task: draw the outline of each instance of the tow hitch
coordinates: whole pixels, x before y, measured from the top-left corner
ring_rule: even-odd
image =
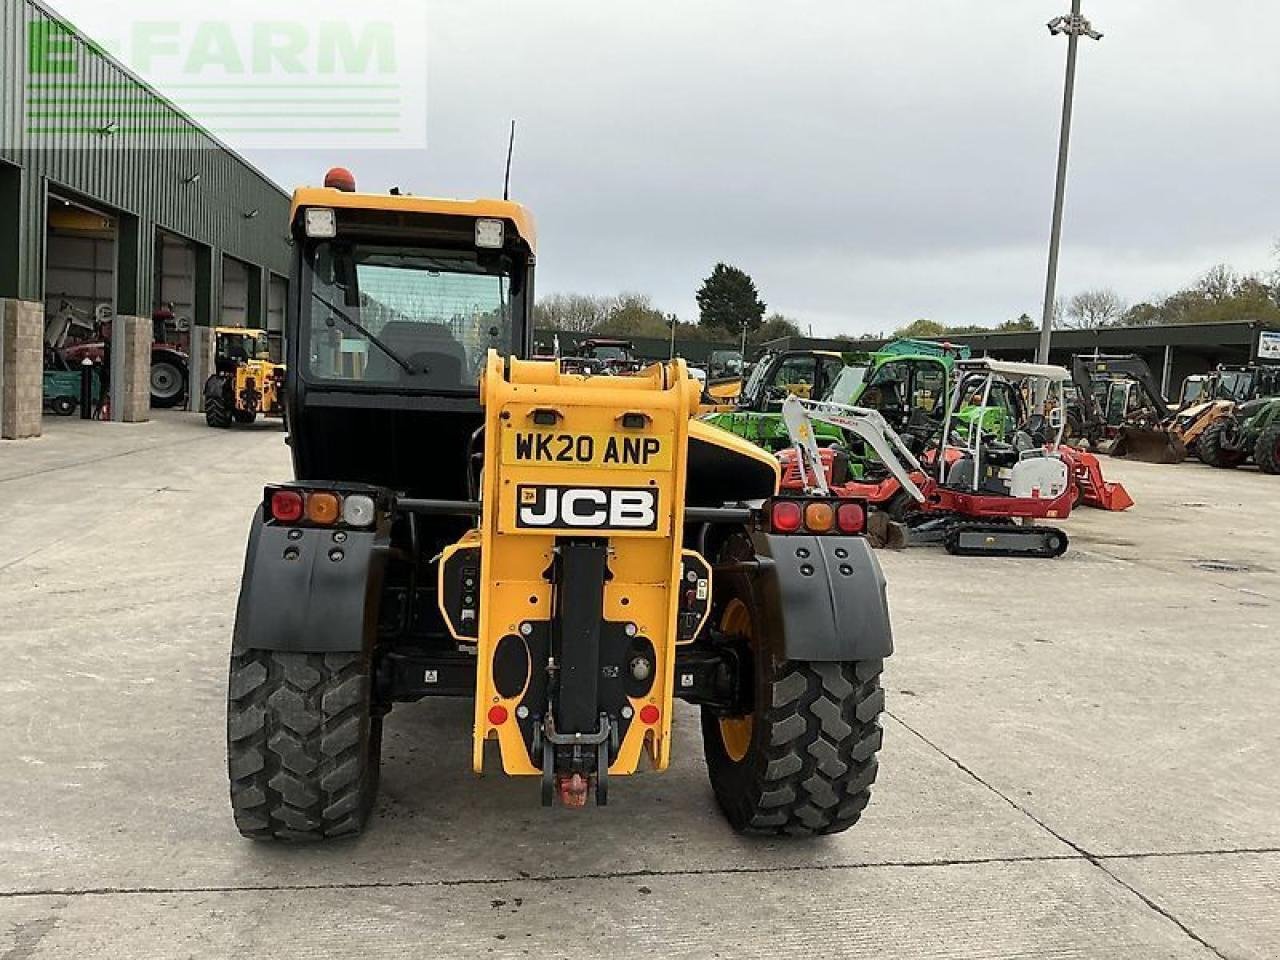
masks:
[[[542,762],[542,805],[551,806],[556,795],[565,807],[579,809],[585,807],[591,778],[595,780],[596,803],[600,806],[607,806],[610,755],[618,746],[617,732],[607,714],[599,714],[599,729],[592,733],[561,734],[556,731],[553,710],[548,712],[539,731]]]

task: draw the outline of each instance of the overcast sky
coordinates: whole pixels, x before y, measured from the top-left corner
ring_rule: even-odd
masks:
[[[329,164],[352,166],[363,188],[468,197],[500,192],[508,119],[520,121],[512,193],[533,208],[540,225],[540,293],[645,291],[662,307],[693,320],[695,288],[719,259],[750,272],[769,305],[824,334],[885,330],[922,316],[949,323],[999,323],[1025,311],[1038,316],[1043,287],[1066,40],[1049,36],[1044,23],[1069,8],[1068,0],[441,0],[427,3],[428,144],[422,151],[247,151],[250,158],[285,187],[318,181]],[[1112,285],[1130,302],[1172,291],[1219,261],[1246,271],[1271,270],[1280,229],[1280,3],[1267,0],[1086,0],[1085,12],[1107,37],[1082,45],[1061,280],[1062,292]],[[166,8],[183,17],[206,17],[207,1],[172,0]],[[72,19],[102,5],[84,0],[54,1]],[[349,5],[315,2],[318,14]]]

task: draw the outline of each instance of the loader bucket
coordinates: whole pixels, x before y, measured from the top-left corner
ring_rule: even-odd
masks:
[[[1115,457],[1159,464],[1170,464],[1179,463],[1186,459],[1187,451],[1183,442],[1165,430],[1123,426],[1111,450],[1111,455]]]
[[[1071,449],[1069,459],[1073,475],[1080,497],[1079,502],[1086,506],[1109,511],[1123,511],[1134,505],[1134,501],[1122,484],[1105,480],[1099,459],[1093,454],[1083,451]]]

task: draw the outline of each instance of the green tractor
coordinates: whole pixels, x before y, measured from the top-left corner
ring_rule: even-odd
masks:
[[[969,359],[970,348],[919,340],[895,340],[874,353],[838,353],[833,351],[795,350],[769,352],[760,358],[743,388],[735,411],[707,415],[709,422],[774,452],[791,446],[781,415],[782,403],[789,396],[876,408],[897,431],[909,436],[914,429],[932,428],[941,420],[954,359]],[[814,424],[821,443],[842,437],[836,428],[823,424]]]
[[[1197,451],[1201,460],[1211,466],[1227,469],[1238,467],[1251,459],[1265,474],[1280,474],[1280,397],[1269,397],[1238,404],[1233,413],[1223,417],[1208,427],[1198,440]]]
[[[790,394],[817,399],[832,389],[846,370],[846,356],[832,351],[798,350],[768,351],[755,363],[739,394],[734,409],[705,415],[705,420],[774,453],[790,445],[781,416],[782,403]]]

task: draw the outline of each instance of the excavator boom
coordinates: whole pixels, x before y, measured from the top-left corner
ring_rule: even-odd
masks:
[[[804,400],[793,395],[784,400],[782,411],[783,420],[796,451],[803,482],[815,492],[828,496],[830,490],[813,427],[815,421],[825,423],[857,435],[874,450],[884,465],[907,492],[919,503],[924,503],[926,498],[912,479],[903,462],[914,472],[924,472],[920,462],[878,411],[831,402]]]

